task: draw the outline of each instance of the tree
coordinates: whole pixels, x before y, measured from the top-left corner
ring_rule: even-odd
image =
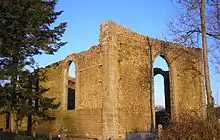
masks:
[[[155,110],[158,111],[165,111],[165,107],[161,105],[157,105],[156,107],[155,105]]]
[[[205,10],[206,5],[205,2],[206,2],[205,0],[201,0],[200,12],[201,28],[202,39],[203,57],[204,76],[205,82],[205,88],[207,96],[207,102],[209,105],[213,104],[212,99],[212,94],[210,82],[209,70],[208,59],[208,53],[207,40],[206,33],[207,35],[206,27]]]
[[[35,125],[41,121],[41,120],[46,121],[54,120],[55,118],[55,117],[50,115],[49,112],[49,110],[53,109],[57,109],[59,107],[60,103],[54,103],[55,98],[50,98],[43,96],[45,92],[46,92],[51,89],[42,87],[39,83],[39,81],[44,81],[44,83],[47,79],[47,76],[41,71],[37,70],[33,73],[32,73],[26,81],[27,81],[27,87],[29,95],[27,98],[26,107],[23,112],[24,116],[28,117],[28,123],[27,128],[28,132],[32,132],[32,126]]]
[[[15,115],[16,124],[18,130],[18,123],[27,113],[28,108],[26,103],[31,100],[36,98],[29,86],[27,80],[33,70],[37,68],[34,58],[35,55],[47,54],[52,55],[56,52],[63,46],[67,43],[60,40],[65,31],[66,27],[66,22],[61,23],[56,26],[54,24],[58,16],[62,14],[63,11],[55,12],[55,7],[57,3],[57,0],[1,0],[0,3],[0,79],[3,84],[1,84],[0,96],[2,97],[0,103],[1,103],[0,107],[2,113],[8,112]],[[41,95],[38,102],[40,102],[43,108],[54,108],[53,104],[53,100],[42,96]],[[35,115],[40,116],[48,116],[41,112],[40,114],[35,112]],[[33,115],[33,111],[28,113]]]
[[[208,61],[209,63],[208,58],[210,58],[208,52],[213,53],[215,53],[218,49],[219,51],[220,31],[220,22],[219,18],[220,12],[219,7],[220,1],[218,0],[212,0],[208,1],[204,0],[173,0],[174,4],[179,6],[178,7],[179,13],[180,13],[178,19],[174,21],[170,22],[169,27],[171,32],[170,32],[175,42],[183,44],[185,46],[199,47],[200,45],[202,46],[203,58],[204,81],[205,93],[206,91],[208,105],[213,105],[214,103],[212,99],[212,95],[210,83],[209,68]],[[215,55],[215,62],[218,62],[219,57]],[[212,47],[208,48],[207,43],[207,38],[210,42],[209,46],[211,46]],[[214,63],[216,64],[220,64],[220,63]]]
[[[212,0],[208,1],[204,0],[178,0],[177,3],[181,5],[183,9],[179,10],[184,12],[180,14],[180,16],[176,22],[171,22],[170,27],[172,35],[175,37],[175,41],[184,45],[185,46],[192,46],[197,47],[202,46],[202,50],[204,77],[204,84],[207,100],[208,105],[207,116],[207,121],[203,121],[208,124],[207,130],[209,137],[213,139],[217,136],[212,135],[216,128],[216,119],[214,105],[214,101],[212,95],[211,87],[210,82],[209,67],[209,63],[208,59],[212,57],[209,54],[209,52],[214,56],[215,60],[217,60],[215,64],[219,65],[219,55],[213,55],[219,52],[220,30],[220,22],[219,18],[220,12],[219,8],[220,0]],[[208,47],[207,39],[210,42]]]

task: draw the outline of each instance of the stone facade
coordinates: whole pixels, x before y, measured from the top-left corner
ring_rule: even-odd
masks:
[[[56,117],[56,121],[40,124],[34,129],[38,132],[43,131],[53,132],[55,134],[65,133],[72,136],[76,136],[103,139],[124,139],[129,132],[150,132],[154,130],[155,126],[155,113],[153,81],[154,74],[153,67],[153,63],[155,58],[160,55],[167,61],[169,68],[169,77],[170,81],[169,85],[170,97],[171,119],[177,119],[180,115],[190,111],[195,111],[199,117],[205,117],[205,98],[203,86],[202,65],[202,56],[201,49],[195,48],[186,48],[172,43],[154,39],[138,34],[111,21],[108,21],[101,25],[99,45],[92,47],[87,51],[67,56],[65,59],[42,69],[48,77],[47,81],[41,81],[40,85],[51,88],[45,95],[56,98],[56,102],[60,102],[61,106],[56,110],[52,112]],[[75,110],[67,110],[67,100],[68,86],[75,90]],[[76,67],[76,77],[72,79],[68,77],[69,64],[72,62]]]

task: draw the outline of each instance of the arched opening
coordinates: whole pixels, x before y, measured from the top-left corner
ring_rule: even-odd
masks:
[[[75,95],[76,79],[76,68],[74,62],[70,61],[69,64],[68,68],[67,83],[67,89],[68,87],[67,92],[67,110],[74,110],[76,106],[75,103]]]
[[[155,110],[155,120],[156,128],[157,128],[159,124],[165,126],[169,124],[171,117],[171,110],[170,91],[170,86],[169,73],[169,69],[168,65],[166,61],[163,57],[159,56],[158,55],[155,59],[153,67],[154,79],[154,92]]]
[[[155,75],[154,78],[154,83],[155,81],[154,88],[155,104],[155,110],[161,110],[165,109],[165,103],[164,88],[164,77],[162,75],[158,74],[159,75]]]
[[[69,62],[70,64],[69,65],[69,69],[68,73],[69,77],[74,78],[75,78],[75,74],[76,70],[74,62]]]

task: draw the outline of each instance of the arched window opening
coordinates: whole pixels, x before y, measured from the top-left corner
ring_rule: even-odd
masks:
[[[74,62],[70,62],[69,65],[68,70],[67,81],[68,79],[67,85],[68,83],[67,88],[68,88],[67,91],[68,92],[67,95],[67,110],[74,110],[75,108],[75,90],[76,84],[76,80],[75,76],[76,78],[75,72],[76,74],[75,70],[76,70]]]
[[[75,71],[76,71],[74,62],[70,62],[69,67],[69,72],[68,70],[69,77],[75,78]]]
[[[164,88],[164,79],[162,75],[158,74],[159,75],[155,75],[154,78],[154,83],[155,81],[154,88],[154,92],[155,94],[154,93],[155,99],[155,111],[157,111],[164,110],[165,108],[165,103]]]
[[[169,71],[168,65],[165,59],[161,56],[157,56],[155,59],[153,66],[155,68],[160,68],[165,71]]]
[[[169,74],[169,70],[168,65],[165,59],[164,59],[160,56],[159,56],[155,58],[155,60],[153,69],[154,73],[154,92],[155,110],[155,117],[156,129],[160,123],[162,125],[164,126],[169,124],[171,116],[171,111],[170,92],[170,87]]]

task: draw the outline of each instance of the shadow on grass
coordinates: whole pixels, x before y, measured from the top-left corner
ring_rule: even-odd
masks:
[[[37,134],[35,138],[33,138],[31,134],[28,134],[24,132],[22,133],[17,134],[10,132],[0,132],[0,140],[59,140],[60,139],[56,137],[52,137],[52,139],[49,137],[49,134]]]

